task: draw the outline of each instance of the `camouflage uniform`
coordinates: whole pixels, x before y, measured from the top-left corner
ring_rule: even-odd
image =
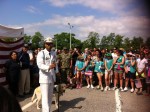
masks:
[[[61,82],[67,84],[68,80],[67,82],[67,75],[68,77],[70,72],[70,68],[72,57],[72,55],[68,53],[60,53],[62,54],[58,55],[58,57],[60,60],[60,64],[61,76],[60,74],[61,78]]]

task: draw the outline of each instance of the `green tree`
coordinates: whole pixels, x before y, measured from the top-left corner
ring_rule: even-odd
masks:
[[[107,36],[103,36],[101,40],[100,45],[101,47],[99,48],[105,49],[103,48],[112,49],[114,47],[115,35],[115,33],[111,33]]]
[[[57,49],[62,49],[64,47],[68,47],[66,48],[70,49],[70,33],[63,32],[60,34],[55,34],[54,37],[54,45],[55,45]],[[80,40],[79,40],[75,38],[75,34],[71,34],[71,42],[72,46],[71,44],[72,48],[79,46],[81,46],[82,45]]]
[[[27,44],[29,43],[32,37],[26,34],[25,34],[23,38],[24,38],[24,43]]]
[[[114,39],[114,46],[119,48],[123,46],[123,36],[119,35],[116,35]]]
[[[150,47],[150,37],[148,37],[145,42],[146,45]]]
[[[129,50],[131,46],[131,41],[128,37],[124,39],[123,42],[124,44],[123,45],[126,50]]]
[[[143,38],[139,37],[133,37],[132,41],[131,42],[131,48],[132,46],[134,50],[140,49],[141,47],[144,43]]]
[[[35,34],[31,37],[32,41],[32,48],[35,49],[41,47],[43,47],[43,44],[44,38],[40,32],[35,32]]]
[[[115,33],[110,33],[107,37],[106,41],[107,39],[107,49],[112,49],[114,46],[115,37]]]
[[[99,34],[95,32],[90,32],[87,38],[88,39],[84,41],[83,44],[83,49],[85,49],[87,47],[93,49],[93,48],[97,48],[99,46],[100,42]]]
[[[100,42],[100,48],[102,49],[107,48],[108,44],[107,46],[108,41],[106,36],[103,36]]]

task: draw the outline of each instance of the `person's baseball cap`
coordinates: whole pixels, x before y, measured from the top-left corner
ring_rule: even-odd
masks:
[[[28,48],[29,47],[28,44],[24,44],[24,46],[22,47]]]
[[[110,57],[113,55],[111,53],[107,53],[107,56]]]
[[[51,37],[47,37],[44,41],[46,43],[53,43],[53,39]]]
[[[135,56],[132,52],[128,52],[130,53],[127,53],[127,55],[132,56],[136,57]]]
[[[117,50],[116,46],[115,48],[114,46],[113,50]]]
[[[124,48],[119,48],[119,50],[125,51]]]

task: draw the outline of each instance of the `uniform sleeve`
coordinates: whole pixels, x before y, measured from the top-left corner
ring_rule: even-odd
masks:
[[[37,64],[40,70],[42,70],[46,72],[50,71],[49,70],[49,66],[45,64],[44,60],[45,61],[44,59],[43,52],[44,51],[40,51],[37,56]]]

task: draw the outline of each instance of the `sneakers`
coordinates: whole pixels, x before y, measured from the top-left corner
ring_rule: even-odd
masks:
[[[124,92],[123,91],[125,90],[121,87],[120,86],[120,91]]]
[[[87,88],[90,88],[90,85],[88,85]]]
[[[90,88],[90,86],[93,90],[94,88],[94,86],[92,85],[88,85],[87,88]]]
[[[91,85],[91,88],[94,89],[94,87],[95,86]]]
[[[101,89],[102,92],[104,90],[102,86]]]
[[[108,86],[106,86],[104,90],[105,91],[109,90],[108,89]]]
[[[113,90],[116,90],[117,88],[118,87],[113,87]]]
[[[133,87],[130,91],[132,94],[134,91]]]
[[[100,89],[100,88],[99,84],[96,88],[96,89]]]
[[[108,87],[109,92],[111,90],[109,86]]]
[[[128,89],[126,86],[124,89],[125,92],[129,90]]]
[[[106,86],[104,90],[105,91],[110,90],[110,87],[108,86]]]

